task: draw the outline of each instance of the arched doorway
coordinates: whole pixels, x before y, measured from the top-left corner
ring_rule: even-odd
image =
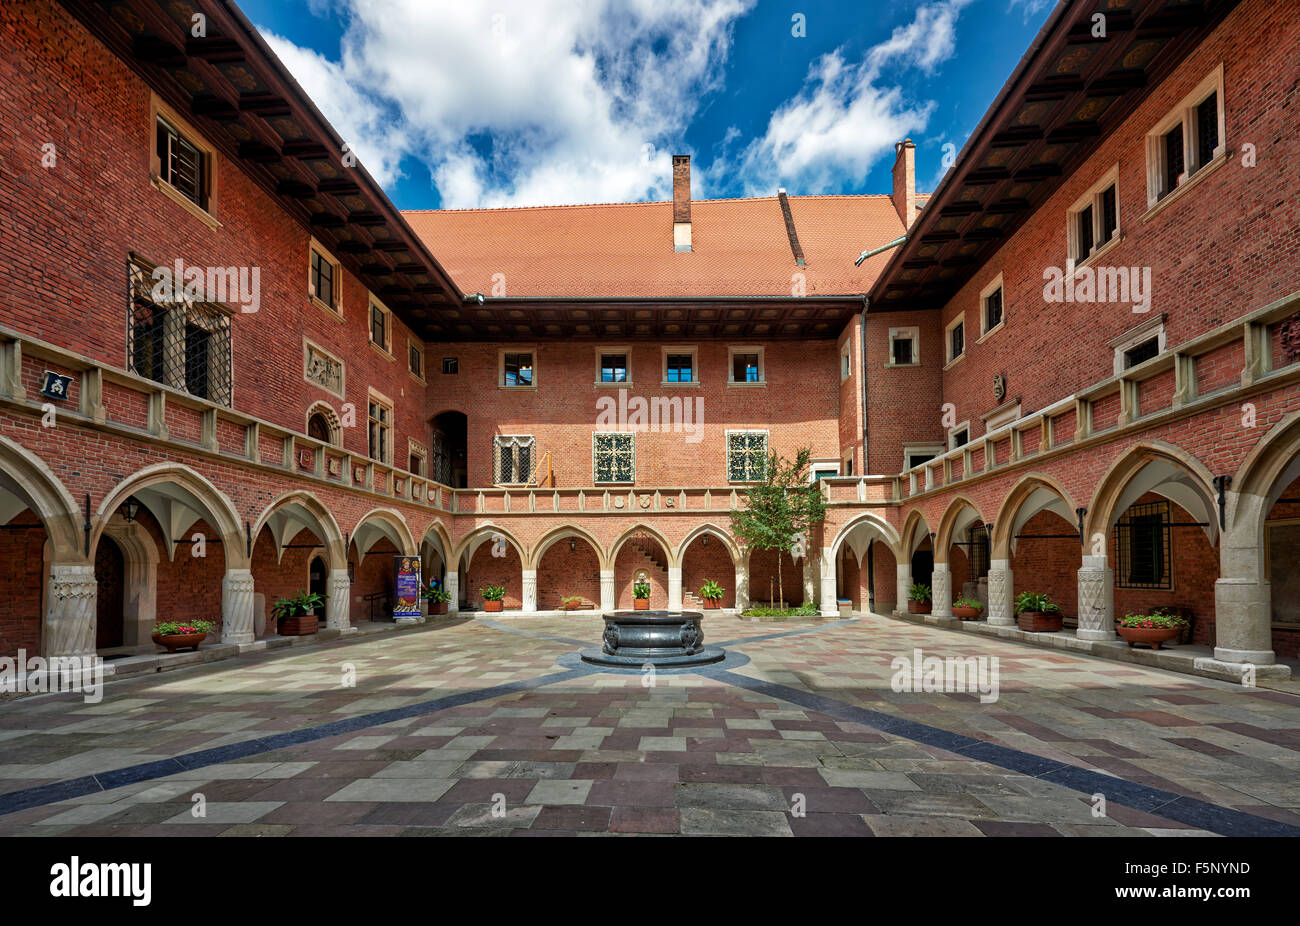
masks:
[[[328,594],[327,582],[328,568],[324,559],[319,556],[314,556],[311,561],[309,568],[309,593],[323,596]]]
[[[468,431],[468,420],[464,412],[446,411],[434,417],[431,428],[430,460],[431,476],[435,481],[452,488],[465,488],[468,484],[467,439]]]
[[[95,575],[97,586],[96,611],[96,650],[109,649],[124,645],[124,607],[125,561],[122,551],[113,540],[106,536],[101,538],[96,550],[95,561]]]

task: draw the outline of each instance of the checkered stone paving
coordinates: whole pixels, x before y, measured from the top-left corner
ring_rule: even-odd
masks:
[[[709,614],[707,638],[748,659],[744,665],[655,675],[566,668],[582,641],[599,639],[599,620],[587,615],[563,619],[464,620],[368,640],[335,643],[109,683],[99,705],[68,695],[39,696],[0,704],[0,835],[862,835],[1300,835],[1300,698],[869,616],[847,622],[761,625]],[[897,692],[891,688],[894,658],[924,655],[999,658],[998,700],[982,704],[978,692]]]

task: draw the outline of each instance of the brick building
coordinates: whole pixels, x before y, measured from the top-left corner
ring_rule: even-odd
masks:
[[[913,143],[898,144],[890,194],[692,201],[689,157],[672,158],[673,202],[402,213],[392,205],[232,2],[22,0],[0,9],[0,279],[0,564],[0,652],[112,653],[146,645],[154,619],[201,616],[220,622],[223,641],[246,645],[273,633],[268,603],[303,587],[328,593],[327,627],[341,633],[387,606],[394,554],[419,555],[462,610],[479,608],[484,585],[504,584],[507,610],[552,610],[571,594],[598,608],[628,607],[636,578],[650,581],[653,606],[682,607],[708,578],[726,586],[726,608],[770,598],[777,559],[738,546],[727,517],[764,452],[811,448],[830,513],[803,558],[783,557],[786,599],[889,613],[915,580],[932,583],[936,618],[961,594],[984,599],[990,625],[1011,625],[1014,593],[1044,590],[1063,605],[1078,641],[1114,640],[1113,614],[1165,606],[1185,609],[1214,671],[1288,671],[1274,656],[1298,656],[1300,621],[1294,565],[1300,545],[1300,223],[1294,8],[1261,0],[1107,3],[1101,36],[1090,4],[1060,4],[932,196],[916,193]]]

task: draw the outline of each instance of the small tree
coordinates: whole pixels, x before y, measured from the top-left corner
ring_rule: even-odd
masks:
[[[767,460],[763,480],[746,488],[744,498],[744,508],[730,510],[733,533],[753,550],[777,550],[778,578],[778,594],[784,602],[781,553],[791,548],[800,532],[807,537],[812,528],[825,518],[825,505],[819,484],[809,481],[811,448],[803,447],[792,461],[771,452]]]

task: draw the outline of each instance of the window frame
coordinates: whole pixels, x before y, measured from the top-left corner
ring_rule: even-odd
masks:
[[[661,349],[661,385],[667,387],[697,387],[701,385],[697,346],[676,347],[664,346]],[[692,379],[688,381],[669,381],[668,376],[668,361],[670,356],[690,356]]]
[[[1226,106],[1224,92],[1224,66],[1222,61],[1149,130],[1146,136],[1147,203],[1148,212],[1191,186],[1212,169],[1226,160],[1229,150],[1226,144]],[[1208,99],[1211,94],[1216,94],[1217,144],[1208,161],[1201,163],[1198,143],[1197,108]],[[1166,167],[1165,136],[1178,125],[1182,125],[1183,171],[1174,187],[1166,190]]]
[[[309,435],[310,422],[312,417],[319,414],[325,421],[330,434],[326,443],[334,447],[342,447],[342,429],[341,420],[332,406],[323,400],[318,400],[311,403],[306,410],[304,417],[304,425],[303,434]]]
[[[1159,350],[1157,356],[1167,351],[1167,340],[1165,328],[1165,314],[1161,313],[1111,339],[1107,345],[1113,349],[1113,375],[1120,375],[1128,369],[1125,365],[1125,355],[1128,351],[1151,338],[1156,336]]]
[[[500,348],[498,352],[497,375],[497,385],[499,389],[514,391],[536,391],[538,384],[539,360],[536,346],[518,346],[509,348]],[[520,355],[527,354],[531,357],[532,382],[528,385],[508,385],[505,381],[506,373],[505,369],[506,357],[510,355]]]
[[[394,439],[395,430],[394,413],[394,404],[392,399],[372,388],[368,388],[367,401],[367,458],[374,461],[390,467],[394,465],[393,458],[395,454]],[[378,457],[374,456],[371,429],[376,422],[371,409],[371,405],[377,405],[389,412],[385,423],[379,422],[387,435],[380,452],[386,455]]]
[[[1173,548],[1173,503],[1162,497],[1159,501],[1132,505],[1117,518],[1109,539],[1115,553],[1114,588],[1156,591],[1171,591],[1175,589],[1175,556]],[[1161,537],[1160,578],[1147,582],[1133,578],[1135,534],[1132,528],[1132,517],[1159,518],[1157,532]],[[1133,509],[1154,507],[1155,510],[1134,516],[1129,514]],[[1129,541],[1127,545],[1121,542],[1121,532],[1126,526],[1129,532]]]
[[[312,237],[309,241],[307,293],[311,302],[337,320],[342,320],[344,314],[342,302],[342,267],[337,258],[316,239]],[[315,274],[314,258],[318,254],[323,262],[331,266],[331,296],[329,300],[322,299],[316,291],[314,278]]]
[[[526,486],[528,482],[527,478],[531,473],[536,462],[536,437],[532,434],[504,434],[493,434],[492,454],[492,477],[494,486]],[[519,464],[518,449],[526,445],[529,449],[529,473],[523,474],[525,478],[506,481],[501,479],[500,453],[507,446],[511,448],[512,464],[512,475],[519,475]]]
[[[459,369],[458,356],[454,357],[447,357],[443,356],[441,366],[441,375],[459,375]],[[449,362],[452,369],[448,370]]]
[[[636,433],[631,431],[597,431],[592,433],[592,482],[593,486],[618,485],[633,485],[636,480]],[[598,461],[598,456],[601,451],[597,446],[599,439],[610,437],[626,438],[630,441],[631,453],[631,477],[626,479],[599,480],[598,475],[599,470]]]
[[[747,388],[763,387],[767,385],[764,348],[760,346],[748,345],[728,345],[727,377],[727,387]],[[734,359],[737,354],[757,354],[758,381],[734,381]]]
[[[840,352],[841,382],[845,381],[851,377],[853,373],[852,354],[852,340],[848,339],[844,344]]]
[[[422,385],[427,385],[427,379],[424,372],[426,366],[425,349],[423,344],[408,335],[406,339],[407,347],[407,356],[408,374]],[[418,357],[419,371],[410,368],[412,357]]]
[[[212,228],[221,227],[217,212],[219,170],[216,150],[193,125],[155,94],[150,92],[148,144],[149,158],[149,180],[153,187]],[[203,190],[203,203],[196,202],[166,179],[157,149],[157,133],[160,120],[167,123],[174,133],[197,151],[201,160],[201,186]]]
[[[920,353],[920,326],[901,326],[888,329],[888,355],[887,362],[883,365],[887,368],[904,368],[921,366]],[[894,343],[898,340],[910,340],[912,344],[912,361],[908,363],[895,363]]]
[[[965,312],[960,312],[945,327],[944,331],[945,371],[949,369],[966,357],[969,345],[967,341],[964,324],[965,318]],[[952,355],[952,333],[958,327],[962,327],[962,353]]]
[[[936,442],[925,442],[927,443],[905,444],[903,448],[903,464],[902,473],[906,473],[917,467],[923,466],[942,456],[948,449],[947,444]],[[929,460],[911,466],[907,465],[911,456],[929,455]]]
[[[1086,265],[1119,243],[1123,238],[1123,226],[1118,162],[1116,162],[1066,210],[1066,222],[1067,258],[1072,259],[1077,267]],[[1104,220],[1104,193],[1113,188],[1115,198],[1115,228],[1110,238],[1102,243],[1101,236]],[[1092,243],[1088,254],[1080,257],[1079,220],[1084,210],[1092,209],[1091,220]]]
[[[980,343],[986,338],[999,331],[1004,327],[1007,315],[1006,292],[1003,273],[1000,271],[981,291],[979,296],[981,333],[976,343]],[[988,323],[988,303],[991,295],[1001,292],[1001,313],[998,322],[991,327]]]
[[[408,436],[407,473],[424,478],[429,478],[429,450],[424,444]],[[417,457],[421,463],[421,472],[410,469],[410,457]]]
[[[367,314],[368,336],[368,343],[375,348],[389,360],[395,360],[391,350],[393,339],[393,326],[394,316],[385,304],[372,293],[368,293],[368,309]],[[380,343],[374,340],[375,318],[376,309],[382,318],[384,342]]]
[[[971,430],[969,418],[967,420],[948,429],[947,434],[947,446],[945,453],[954,451],[962,447],[970,445],[975,439]],[[955,441],[955,437],[963,431],[966,431],[967,439],[959,445]]]
[[[765,463],[771,452],[771,437],[769,429],[737,428],[724,430],[724,474],[726,483],[734,485],[748,485],[763,481],[763,475],[756,479],[732,479],[730,475],[731,470],[730,463],[730,439],[733,435],[744,434],[761,434],[764,438],[763,456]]]
[[[595,372],[593,384],[595,388],[627,388],[633,386],[632,359],[632,348],[628,345],[598,345],[595,349],[594,358]],[[621,381],[616,380],[606,381],[602,380],[604,355],[615,356],[622,354],[626,379]]]

